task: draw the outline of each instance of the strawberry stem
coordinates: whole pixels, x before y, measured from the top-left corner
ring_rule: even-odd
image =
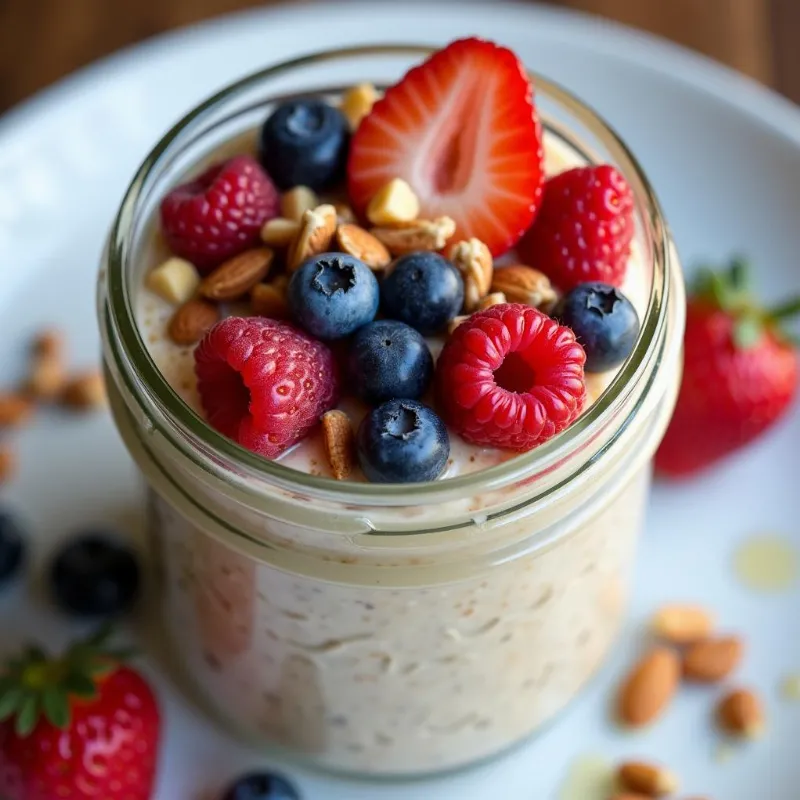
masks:
[[[788,319],[800,313],[800,297],[795,297],[771,309],[768,313],[769,318],[773,320],[783,320]]]

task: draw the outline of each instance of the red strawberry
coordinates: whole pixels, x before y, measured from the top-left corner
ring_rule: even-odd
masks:
[[[359,126],[351,144],[348,167],[348,184],[351,201],[361,213],[378,190],[394,178],[404,178],[420,197],[422,217],[449,216],[459,225],[453,241],[476,237],[487,244],[495,257],[513,247],[531,224],[539,204],[543,184],[542,139],[531,86],[523,65],[511,51],[479,38],[457,40],[408,73],[396,86],[390,87]]]
[[[239,318],[231,317],[216,324],[195,349],[195,367],[201,401],[209,422],[219,431],[245,447],[268,458],[275,458],[302,438],[336,402],[338,394],[338,377],[333,355],[325,345],[286,324],[262,317]]]
[[[103,632],[86,641],[75,644],[61,658],[50,660],[36,647],[30,647],[21,657],[10,661],[0,683],[0,798],[6,800],[150,800],[154,789],[160,731],[160,717],[155,697],[143,677],[130,668],[118,665],[113,653],[105,648],[107,633]]]
[[[788,338],[779,328],[779,321],[800,312],[800,297],[770,311],[758,308],[747,294],[745,268],[741,262],[735,261],[727,273],[703,272],[688,303],[684,348],[684,374],[674,415],[656,457],[656,466],[661,473],[674,477],[688,476],[709,466],[758,437],[784,415],[796,393],[800,374],[797,355]]]
[[[549,179],[545,185],[543,203],[534,225],[520,243],[519,251],[523,260],[545,273],[561,290],[568,291],[581,283],[598,281],[618,287],[623,283],[635,227],[633,194],[623,176],[610,164],[575,168],[561,173]]]
[[[578,417],[585,399],[584,365],[585,353],[570,329],[563,327],[538,309],[521,304],[500,304],[475,314],[458,326],[444,347],[436,366],[436,381],[438,404],[444,420],[463,438],[477,444],[521,451],[530,450],[561,432]]]
[[[260,231],[264,223],[279,214],[280,198],[277,190],[258,162],[250,156],[242,155],[212,167],[193,180],[175,188],[166,195],[161,204],[161,221],[165,239],[174,253],[194,263],[201,272],[206,272],[226,259],[258,243]]]

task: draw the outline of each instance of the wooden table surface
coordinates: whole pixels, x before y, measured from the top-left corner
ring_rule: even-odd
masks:
[[[60,77],[119,48],[158,33],[227,12],[264,4],[264,0],[0,0],[0,113]],[[553,4],[593,12],[630,25],[640,27],[696,49],[771,86],[800,104],[800,48],[796,47],[800,28],[800,0],[556,0]]]

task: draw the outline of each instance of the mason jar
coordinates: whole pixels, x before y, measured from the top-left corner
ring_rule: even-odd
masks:
[[[535,732],[573,698],[604,662],[624,619],[636,546],[649,490],[652,457],[671,415],[679,379],[685,300],[679,263],[657,200],[637,162],[616,134],[582,102],[542,76],[532,76],[546,135],[570,148],[586,163],[611,162],[623,173],[635,194],[636,236],[648,297],[636,349],[585,414],[569,429],[534,450],[480,471],[424,484],[388,485],[336,481],[261,458],[216,432],[186,404],[158,370],[136,318],[145,260],[160,198],[188,170],[258,129],[274,103],[302,93],[335,97],[355,83],[389,84],[430,51],[420,46],[374,46],[325,52],[279,64],[229,86],[185,116],[144,160],[121,204],[103,258],[99,292],[99,313],[111,407],[118,429],[147,482],[149,530],[158,572],[159,614],[175,665],[205,707],[230,731],[262,747],[276,747],[326,768],[352,773],[400,776],[452,769],[497,753]]]

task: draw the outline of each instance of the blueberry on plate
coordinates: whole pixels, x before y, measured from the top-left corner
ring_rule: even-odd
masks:
[[[407,399],[418,399],[427,389],[433,373],[433,358],[424,337],[413,328],[401,322],[393,320],[376,320],[357,331],[350,345],[348,368],[352,390],[365,402],[375,405],[394,398]]]
[[[586,372],[604,372],[621,364],[631,353],[637,340],[640,326],[638,315],[633,305],[616,287],[599,282],[589,282],[577,286],[564,296],[554,314],[562,324],[572,329],[586,352]]]
[[[140,568],[135,552],[124,543],[102,532],[89,531],[70,541],[57,555],[52,565],[50,575],[52,590],[57,604],[66,611],[79,616],[110,616],[126,611],[132,606],[138,594],[140,581]]]
[[[415,400],[393,399],[372,410],[361,422],[357,436],[357,447],[360,466],[369,481],[379,483],[414,483],[434,480],[440,476],[449,458],[450,447],[447,429],[442,421],[431,408]]]
[[[0,584],[7,582],[17,574],[24,560],[26,547],[25,543],[26,538],[24,529],[17,517],[6,511],[0,511]]]
[[[379,301],[379,287],[375,275],[363,262],[351,256],[339,253],[324,253],[306,260],[293,274],[287,290],[287,302],[292,316],[296,323],[317,338],[329,340],[343,338],[374,319],[377,312]]]
[[[263,125],[259,140],[260,160],[272,179],[281,190],[286,190],[298,185],[303,185],[315,190],[320,190],[334,185],[344,177],[349,145],[349,124],[341,111],[321,100],[312,98],[288,101],[278,106]]]
[[[412,252],[399,258],[383,282],[381,289],[381,307],[386,316],[404,322],[425,335],[435,334],[446,326],[449,321],[459,314],[464,300],[464,286],[461,274],[449,261],[436,252]]]
[[[223,794],[222,800],[300,800],[300,795],[287,779],[277,774],[264,772],[262,773],[251,773],[235,781]]]

